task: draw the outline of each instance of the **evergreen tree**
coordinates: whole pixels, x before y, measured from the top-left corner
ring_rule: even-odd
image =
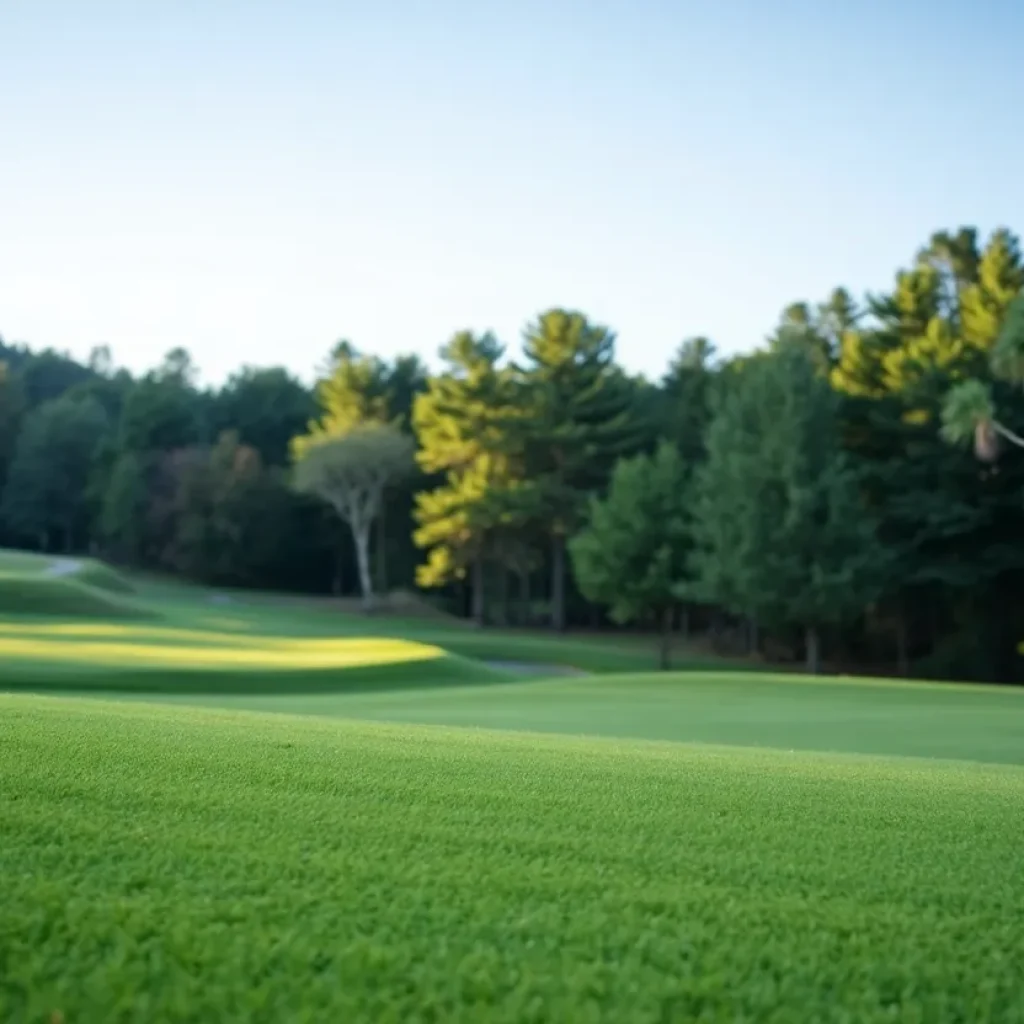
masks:
[[[711,395],[715,372],[715,348],[707,338],[697,337],[685,341],[681,344],[661,381],[661,436],[673,442],[687,464],[694,465],[704,457],[705,434],[711,413]]]
[[[237,431],[241,442],[256,449],[265,464],[283,466],[287,464],[291,439],[302,432],[316,412],[315,401],[307,388],[282,367],[258,368],[247,366],[231,376],[215,398],[213,411],[214,431],[218,436],[225,430]]]
[[[26,404],[20,379],[12,373],[5,362],[0,361],[0,499],[1,501],[9,469],[14,453]]]
[[[653,456],[642,455],[620,460],[615,466],[607,496],[590,500],[586,526],[569,543],[575,576],[582,592],[589,600],[608,606],[612,620],[623,623],[654,617],[661,630],[660,667],[670,668],[672,619],[679,592],[688,579],[688,558],[690,551],[690,526],[687,506],[689,469],[674,444],[664,441]]]
[[[818,671],[821,627],[855,618],[876,594],[882,561],[873,523],[861,499],[857,475],[839,445],[836,396],[817,370],[813,357],[802,346],[782,346],[771,358],[752,360],[743,370],[734,389],[725,397],[708,433],[708,460],[698,474],[694,528],[699,595],[775,628],[796,625],[805,629],[808,670]]]
[[[517,421],[517,433],[524,457],[526,484],[521,493],[524,511],[547,533],[551,552],[551,623],[560,631],[566,626],[566,543],[580,526],[590,496],[603,490],[616,459],[639,451],[644,442],[647,424],[637,420],[631,383],[614,363],[615,336],[607,327],[591,324],[582,313],[553,308],[540,316],[524,333],[525,363],[522,372],[524,418]]]
[[[180,375],[154,372],[145,376],[130,389],[125,397],[119,427],[119,450],[139,453],[171,451],[196,444],[202,439],[203,429],[197,395]]]
[[[416,495],[416,544],[428,551],[427,561],[417,569],[417,581],[421,586],[434,587],[465,578],[472,569],[473,619],[484,624],[484,562],[499,553],[501,535],[512,533],[516,519],[507,495],[517,482],[518,461],[509,446],[507,433],[516,416],[514,382],[510,371],[498,366],[505,350],[490,333],[478,337],[467,331],[457,333],[441,352],[447,371],[429,381],[427,391],[417,397],[412,418],[420,445],[416,460],[425,473],[444,476],[437,486]]]
[[[118,560],[130,564],[142,564],[146,552],[147,541],[146,520],[148,507],[147,496],[149,483],[145,456],[128,450],[120,454],[113,463],[107,481],[100,508],[97,536],[108,553]]]
[[[98,450],[108,426],[102,407],[93,400],[78,401],[65,397],[45,403],[27,415],[16,445],[3,497],[3,515],[12,532],[26,539],[33,538],[44,551],[54,546],[66,551],[73,550],[85,541],[91,513],[87,503],[88,485]]]
[[[292,444],[292,456],[298,456],[308,446],[317,440],[330,436],[339,437],[357,428],[373,423],[383,424],[395,418],[389,408],[386,365],[379,358],[361,355],[349,342],[340,342],[335,348],[327,374],[316,384],[315,395],[318,417],[307,424],[307,433],[294,437]]]

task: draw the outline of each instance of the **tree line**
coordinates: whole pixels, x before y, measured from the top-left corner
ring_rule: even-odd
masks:
[[[188,352],[173,350],[158,367],[138,377],[116,366],[103,348],[83,364],[62,353],[0,343],[0,542],[50,551],[91,551],[120,563],[217,585],[361,595],[369,607],[388,590],[415,587],[449,609],[483,624],[599,627],[614,623],[658,630],[666,665],[673,636],[698,631],[724,649],[756,651],[772,660],[940,677],[1016,680],[1022,675],[1024,452],[1013,453],[1024,427],[1024,269],[1018,237],[1004,229],[982,239],[974,228],[935,232],[885,292],[857,298],[841,287],[821,301],[792,303],[759,347],[722,359],[706,337],[684,340],[659,380],[628,373],[617,361],[615,332],[575,310],[549,309],[527,324],[517,359],[493,333],[457,332],[441,350],[437,373],[412,354],[387,361],[340,342],[309,389],[282,367],[243,367],[220,387],[202,388]]]

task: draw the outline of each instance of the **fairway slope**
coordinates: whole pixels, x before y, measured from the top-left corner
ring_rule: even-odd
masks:
[[[1017,768],[791,754],[373,724],[15,695],[0,697],[0,861],[5,911],[0,917],[0,1020],[49,1021],[340,1020],[587,1021],[740,1020],[983,1022],[1024,1021],[1024,887],[1020,883],[1019,840],[1024,831],[1024,771]]]

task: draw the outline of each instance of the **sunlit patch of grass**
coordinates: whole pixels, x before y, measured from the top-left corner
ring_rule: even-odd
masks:
[[[260,636],[255,642],[249,635],[240,635],[241,629],[231,632],[219,631],[229,627],[222,622],[219,630],[98,621],[84,622],[9,622],[0,622],[0,645],[4,636],[42,637],[49,641],[63,641],[74,642],[96,638],[117,638],[129,644],[158,639],[176,643],[197,643],[230,645],[273,644],[275,640],[294,641],[297,637]],[[250,634],[254,627],[248,624],[241,624]]]
[[[243,647],[234,636],[230,646],[145,643],[136,641],[118,643],[95,640],[81,640],[69,643],[53,643],[47,634],[34,636],[0,636],[0,658],[23,658],[70,662],[87,662],[94,666],[159,666],[168,668],[295,669],[351,668],[430,660],[446,655],[441,648],[404,640],[380,638],[249,638]]]

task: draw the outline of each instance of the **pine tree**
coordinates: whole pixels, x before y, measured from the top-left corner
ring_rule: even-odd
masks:
[[[606,327],[590,323],[582,313],[553,308],[540,316],[524,333],[525,362],[521,374],[526,415],[517,425],[526,467],[527,485],[522,489],[523,509],[548,537],[551,548],[551,623],[559,631],[566,626],[566,543],[581,524],[589,496],[602,491],[617,458],[637,452],[645,441],[648,425],[637,418],[631,382],[614,363],[615,335]]]
[[[429,381],[426,392],[416,397],[412,418],[420,446],[416,460],[425,474],[444,474],[438,486],[417,494],[414,516],[418,526],[413,538],[418,546],[427,550],[427,561],[417,569],[417,583],[428,588],[463,579],[472,571],[473,617],[481,625],[484,620],[484,572],[486,559],[496,556],[501,535],[515,530],[516,516],[505,499],[518,482],[518,461],[509,444],[508,431],[518,415],[512,372],[499,365],[505,349],[490,333],[478,337],[467,331],[458,333],[441,351],[447,371]]]
[[[690,526],[687,506],[689,470],[676,446],[665,440],[653,455],[642,455],[620,460],[615,466],[607,496],[590,500],[586,526],[569,543],[575,577],[585,597],[609,608],[612,620],[623,624],[654,615],[661,629],[660,662],[662,668],[670,667],[672,615],[679,602],[678,593],[687,580],[690,543]]]
[[[392,418],[387,399],[387,373],[385,364],[378,358],[360,355],[348,342],[341,342],[335,347],[327,374],[318,381],[315,390],[315,397],[319,412],[318,417],[309,423],[307,433],[294,438],[291,445],[293,458],[300,457],[306,448],[320,439],[330,436],[338,437],[364,425],[388,423]]]
[[[1019,240],[1006,229],[995,232],[982,253],[978,267],[977,281],[965,288],[962,301],[963,334],[965,342],[974,348],[987,353],[991,351],[1001,331],[1010,306],[1024,288],[1024,269]]]
[[[710,417],[711,391],[715,373],[714,358],[716,349],[707,338],[697,337],[685,341],[681,344],[661,381],[660,392],[660,416],[661,436],[672,441],[688,464],[694,465],[704,457],[704,437]]]
[[[812,355],[798,345],[781,346],[771,357],[753,360],[742,370],[734,388],[726,395],[708,433],[708,460],[697,477],[694,531],[699,594],[771,627],[800,626],[805,630],[808,669],[818,671],[821,627],[857,616],[875,595],[883,560],[874,527],[860,495],[857,475],[839,445],[836,396],[818,371]]]

